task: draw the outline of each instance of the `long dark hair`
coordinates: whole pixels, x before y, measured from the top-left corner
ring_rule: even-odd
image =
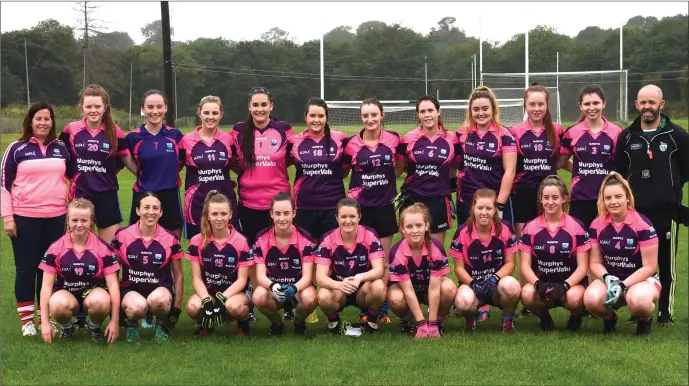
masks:
[[[440,104],[438,100],[435,96],[431,95],[425,95],[421,97],[416,101],[416,105],[415,110],[416,108],[417,118],[418,118],[419,107],[420,103],[425,102],[423,101],[428,101],[432,102],[435,107],[438,111],[439,112],[438,121],[438,128],[440,129],[444,129],[444,126],[442,118],[440,114]]]
[[[41,110],[47,109],[49,111],[52,123],[51,129],[47,136],[45,140],[44,145],[48,144],[57,138],[55,116],[54,111],[50,104],[46,102],[35,102],[29,109],[24,119],[23,123],[21,141],[28,141],[33,135],[33,130],[32,123],[33,119],[37,112]]]
[[[378,107],[381,115],[381,119],[380,124],[381,129],[384,129],[384,125],[383,118],[384,111],[382,103],[376,98],[367,98],[362,101],[360,105],[360,115],[361,113],[361,109],[366,105],[374,105]],[[359,134],[362,135],[364,129],[362,129]],[[418,111],[418,106],[417,109]]]
[[[315,106],[323,108],[325,112],[326,118],[326,122],[324,126],[324,133],[326,141],[325,142],[327,158],[331,157],[330,156],[331,132],[328,122],[329,113],[327,103],[323,99],[316,97],[312,97],[307,101],[304,114],[305,118],[307,116],[310,106]]]
[[[241,152],[242,150],[244,164],[251,168],[255,167],[255,135],[254,131],[256,127],[253,121],[253,118],[250,111],[248,117],[242,124],[242,136],[240,146]],[[250,103],[253,96],[259,94],[263,94],[267,96],[269,102],[272,102],[272,95],[268,89],[264,87],[256,87],[251,90],[248,97],[248,102]],[[273,118],[271,113],[269,119]]]
[[[552,117],[549,105],[549,99],[550,95],[546,88],[538,83],[539,82],[534,82],[529,86],[525,92],[523,97],[524,101],[524,106],[526,109],[526,102],[528,97],[530,93],[537,92],[543,93],[545,96],[546,106],[546,110],[545,114],[543,118],[543,124],[546,130],[546,137],[548,141],[552,146],[554,154],[557,150],[559,139],[552,121]]]
[[[599,96],[604,103],[607,101],[605,93],[603,89],[600,85],[596,84],[589,84],[585,86],[580,90],[579,99],[578,97],[579,104],[581,104],[585,95],[591,94],[595,94]],[[583,111],[582,111],[578,120],[577,123],[581,122],[585,119],[585,115]]]
[[[99,84],[92,84],[88,86],[81,92],[79,104],[83,111],[83,106],[85,97],[100,97],[104,106],[104,112],[101,120],[105,128],[104,132],[106,141],[110,144],[111,154],[116,154],[118,149],[117,132],[116,134],[115,124],[113,120],[111,110],[112,108],[109,96],[105,90]]]
[[[544,210],[542,202],[543,190],[547,187],[553,186],[558,188],[561,196],[567,200],[564,203],[562,208],[563,212],[568,212],[569,208],[568,204],[570,195],[566,184],[562,181],[558,175],[550,175],[544,178],[539,186],[537,194],[537,213],[540,215],[544,213]]]

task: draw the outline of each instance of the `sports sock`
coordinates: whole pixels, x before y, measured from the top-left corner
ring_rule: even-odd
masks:
[[[503,320],[513,320],[514,318],[514,312],[509,312],[503,311]]]
[[[382,306],[380,313],[384,314],[388,314],[389,310],[387,301],[385,301]]]
[[[613,317],[614,312],[612,311],[611,311],[603,318],[606,320],[611,320]]]
[[[73,327],[73,325],[71,321],[67,323],[61,325],[63,329],[69,329]]]
[[[340,320],[340,318],[339,313],[332,313],[334,314],[326,315],[326,316],[329,322],[336,322]]]
[[[442,326],[443,325],[444,317],[440,316],[438,316],[437,319],[437,324],[438,326]]]
[[[651,317],[649,316],[647,317],[640,317],[639,320],[641,322],[646,323],[650,321]]]
[[[401,322],[407,322],[409,321],[411,316],[411,312],[410,312],[405,315],[399,318]]]
[[[366,315],[369,322],[375,323],[378,317],[379,313],[379,311],[371,308],[368,308],[367,312],[366,310]]]
[[[34,301],[29,301],[27,302],[17,302],[17,311],[22,324],[23,325],[28,323],[33,322],[34,314]]]

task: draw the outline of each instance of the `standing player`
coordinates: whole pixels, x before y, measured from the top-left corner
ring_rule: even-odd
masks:
[[[622,129],[607,120],[602,114],[607,102],[603,89],[598,85],[587,85],[580,91],[579,100],[579,107],[582,112],[579,122],[565,131],[563,138],[558,168],[562,167],[573,154],[570,214],[580,220],[587,230],[597,213],[597,206],[596,202],[601,184],[606,175],[614,168],[615,145]]]
[[[231,206],[232,220],[233,225],[237,223],[237,204],[234,189],[234,183],[230,177],[230,168],[236,161],[236,143],[234,137],[220,129],[219,124],[223,116],[222,101],[217,96],[206,96],[200,100],[197,113],[202,123],[192,132],[185,134],[180,143],[180,149],[184,150],[186,171],[185,182],[184,207],[185,236],[188,240],[200,233],[201,216],[204,202],[209,191],[216,190],[228,197]]]
[[[180,239],[183,224],[179,190],[181,183],[179,172],[184,163],[185,156],[179,145],[183,135],[178,129],[166,126],[163,121],[167,108],[166,100],[159,90],[149,90],[144,94],[142,106],[146,121],[140,128],[134,129],[127,133],[125,140],[137,166],[136,180],[133,186],[132,204],[130,215],[130,225],[136,223],[139,219],[136,210],[139,198],[144,192],[155,192],[162,204],[162,215],[159,222],[161,226],[172,232]]]
[[[538,204],[537,209],[539,216],[526,224],[521,235],[519,246],[520,254],[520,275],[526,283],[521,289],[521,300],[525,309],[529,309],[539,317],[542,330],[553,330],[553,321],[548,309],[561,306],[572,313],[567,323],[567,330],[578,331],[581,325],[584,309],[583,298],[588,267],[588,252],[590,245],[587,234],[580,222],[565,212],[569,196],[567,187],[557,175],[550,175],[543,180],[537,192]]]
[[[443,245],[437,240],[431,237],[431,220],[429,211],[423,203],[415,203],[403,210],[400,216],[400,228],[403,238],[390,249],[390,286],[387,293],[390,310],[400,318],[400,325],[403,333],[412,331],[410,320],[413,316],[416,327],[416,338],[439,337],[443,330],[443,318],[448,314],[456,292],[456,287],[453,281],[445,276],[449,273],[449,264]],[[426,304],[428,308],[428,322],[424,316],[420,304]]]
[[[381,242],[372,230],[360,225],[361,213],[360,203],[351,198],[344,198],[338,202],[336,215],[339,227],[325,235],[318,249],[316,257],[316,282],[321,287],[318,292],[318,304],[328,319],[328,329],[335,334],[341,334],[345,326],[340,319],[339,312],[349,305],[355,305],[368,310],[362,319],[362,327],[371,333],[376,331],[379,311],[385,299],[386,291],[384,279],[385,268],[383,262],[385,255]]]
[[[117,340],[119,333],[120,298],[118,274],[119,264],[113,250],[108,244],[93,233],[95,222],[95,208],[90,201],[80,198],[70,202],[67,211],[67,222],[68,232],[49,247],[39,267],[44,273],[40,297],[41,307],[48,311],[41,315],[42,337],[46,343],[51,343],[57,331],[50,321],[51,316],[63,327],[59,338],[70,339],[75,329],[70,321],[82,309],[89,317],[88,326],[91,331],[92,340],[98,344],[102,341],[101,324],[110,314],[110,320],[104,332],[109,344]],[[107,285],[107,292],[103,287]]]
[[[259,87],[250,91],[248,103],[249,115],[246,121],[235,124],[231,133],[234,137],[239,147],[238,197],[239,195],[238,214],[242,232],[251,246],[255,242],[257,233],[270,226],[270,201],[278,192],[290,192],[290,185],[287,172],[286,155],[287,141],[293,134],[292,128],[288,123],[270,118],[274,106],[271,93],[265,88]]]
[[[451,205],[450,207],[451,194],[450,181],[452,176],[456,173],[454,165],[458,147],[457,136],[444,128],[440,114],[440,104],[434,96],[426,95],[418,99],[416,103],[416,110],[419,122],[419,127],[405,134],[399,142],[399,149],[395,166],[397,177],[403,173],[407,174],[398,196],[400,201],[400,210],[416,202],[421,202],[429,209],[431,221],[431,236],[443,245],[446,231],[452,228]]]
[[[476,330],[477,312],[482,305],[492,305],[503,309],[503,331],[510,332],[514,331],[514,313],[520,298],[520,287],[518,281],[512,276],[515,266],[515,255],[517,247],[516,238],[509,224],[498,216],[496,191],[482,187],[474,193],[469,217],[466,223],[459,226],[451,244],[450,254],[455,260],[455,274],[461,284],[456,294],[455,305],[457,312],[466,317],[466,330]]]
[[[201,232],[191,239],[187,257],[191,261],[192,281],[195,292],[190,298],[187,304],[187,314],[197,322],[195,333],[198,337],[204,335],[223,324],[225,320],[236,320],[238,324],[237,336],[246,336],[250,334],[249,313],[251,301],[247,293],[248,286],[249,268],[254,264],[246,238],[231,225],[232,211],[229,197],[213,189],[208,194],[204,202],[201,220]]]
[[[117,174],[123,163],[133,174],[138,171],[125,141],[123,131],[113,122],[109,97],[105,90],[95,83],[82,90],[79,103],[83,113],[83,119],[69,123],[63,130],[59,137],[65,144],[70,152],[69,172],[71,181],[68,199],[86,198],[93,203],[96,209],[96,224],[99,236],[104,240],[111,240],[123,219],[119,203]]]
[[[594,220],[589,231],[591,243],[590,262],[590,269],[597,279],[590,284],[583,297],[586,309],[604,319],[604,333],[615,332],[617,319],[615,310],[627,304],[632,315],[638,317],[636,333],[642,335],[650,333],[653,313],[661,291],[661,286],[656,272],[658,257],[658,238],[655,230],[649,220],[635,210],[634,197],[626,180],[619,173],[613,172],[604,178],[599,194],[598,205],[599,216]]]
[[[616,157],[616,170],[627,179],[638,202],[637,210],[651,220],[659,236],[658,257],[659,276],[663,287],[660,295],[658,323],[662,327],[672,326],[674,306],[679,223],[689,226],[689,209],[681,205],[682,201],[682,188],[689,180],[689,135],[686,130],[671,121],[669,117],[661,113],[665,104],[661,89],[654,85],[646,85],[639,90],[635,104],[639,114],[632,124],[620,134]]]
[[[40,294],[43,277],[43,271],[39,269],[41,259],[50,245],[62,236],[64,230],[67,192],[66,183],[67,164],[70,157],[68,150],[62,141],[57,140],[54,112],[51,106],[44,102],[37,102],[30,107],[23,121],[22,134],[19,140],[13,142],[8,146],[2,159],[1,194],[1,212],[4,222],[4,231],[11,239],[15,266],[14,288],[21,328],[23,336],[35,336],[34,312],[36,296]],[[40,303],[36,314],[41,318]]]
[[[338,227],[336,212],[336,207],[339,200],[345,197],[345,192],[343,178],[345,174],[344,170],[349,165],[343,164],[343,153],[346,137],[344,133],[330,129],[328,122],[328,107],[324,100],[313,97],[307,102],[305,114],[306,130],[290,138],[288,145],[288,155],[290,163],[294,163],[296,170],[293,195],[296,206],[296,212],[295,223],[309,233],[318,243],[323,234]]]
[[[140,219],[137,223],[118,230],[111,243],[122,267],[121,289],[122,307],[127,328],[127,342],[136,342],[139,338],[138,321],[149,315],[157,316],[157,323],[155,337],[160,340],[168,340],[170,329],[174,328],[179,317],[184,289],[182,263],[183,252],[178,240],[173,234],[158,224],[162,212],[160,199],[153,192],[144,192],[140,197],[136,211]]]
[[[281,192],[272,199],[270,213],[274,225],[259,234],[252,250],[252,254],[256,265],[257,283],[258,285],[253,294],[253,300],[256,306],[271,322],[270,335],[281,335],[285,328],[284,323],[277,311],[289,304],[296,308],[294,320],[295,333],[303,335],[306,333],[306,316],[313,312],[317,305],[317,292],[312,284],[316,247],[310,235],[293,225],[296,210],[293,198],[287,193]]]

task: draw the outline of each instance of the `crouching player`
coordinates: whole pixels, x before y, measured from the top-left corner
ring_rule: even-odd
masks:
[[[238,325],[237,336],[246,336],[250,334],[249,311],[251,300],[247,294],[249,269],[253,264],[247,239],[230,224],[232,217],[231,203],[228,197],[216,190],[210,190],[205,199],[202,208],[200,233],[191,238],[187,258],[191,262],[192,282],[195,294],[190,297],[186,309],[189,317],[197,321],[194,335],[203,336],[230,320],[236,320]]]
[[[277,311],[289,305],[294,306],[297,311],[294,318],[295,334],[306,335],[306,325],[305,318],[317,307],[317,294],[312,282],[316,246],[308,233],[294,226],[293,221],[296,213],[294,201],[288,193],[281,192],[271,200],[270,215],[274,225],[260,233],[251,252],[255,262],[258,287],[254,290],[253,299],[255,305],[271,322],[270,335],[281,335],[284,331],[284,323]]]
[[[627,304],[632,315],[638,317],[636,335],[650,334],[653,313],[661,291],[661,286],[656,272],[658,255],[658,238],[655,230],[649,220],[635,210],[634,199],[628,182],[618,173],[612,171],[604,180],[599,192],[598,205],[599,216],[594,220],[589,231],[591,243],[590,260],[590,270],[599,279],[592,282],[584,294],[585,309],[604,318],[604,333],[614,332],[617,319],[616,310]]]
[[[519,245],[520,255],[520,275],[526,282],[521,292],[521,300],[525,308],[540,318],[541,328],[545,331],[553,330],[553,320],[549,312],[550,308],[563,307],[571,313],[566,328],[573,331],[580,330],[584,311],[583,296],[587,279],[589,242],[587,232],[583,229],[583,224],[565,212],[565,208],[569,199],[569,195],[566,185],[557,175],[550,175],[542,181],[537,192],[537,209],[539,216],[526,224],[522,232]]]
[[[376,322],[386,294],[385,284],[382,279],[384,274],[384,259],[385,255],[381,242],[373,231],[359,224],[361,217],[361,206],[354,198],[344,198],[338,202],[336,209],[337,220],[339,227],[325,235],[316,255],[316,282],[321,287],[318,292],[318,304],[328,319],[328,328],[334,335],[341,335],[347,327],[340,319],[339,312],[348,306],[355,305],[367,310],[361,321],[361,325],[367,332],[374,333],[378,327]]]
[[[92,340],[98,344],[102,341],[101,324],[107,317],[109,313],[111,318],[105,330],[108,343],[114,343],[119,335],[119,321],[120,299],[118,273],[119,265],[111,247],[104,241],[93,233],[95,222],[95,208],[91,202],[79,197],[68,204],[67,219],[68,232],[49,247],[39,267],[44,272],[40,300],[41,309],[49,311],[41,313],[41,323],[42,337],[46,343],[51,343],[57,331],[50,321],[51,317],[63,327],[59,338],[70,339],[75,329],[71,319],[81,311],[85,312],[90,320],[86,323],[91,331]],[[102,288],[105,283],[108,290]]]
[[[179,316],[184,286],[181,260],[183,251],[175,235],[157,223],[162,215],[162,203],[154,192],[145,192],[139,196],[138,205],[135,209],[139,219],[136,223],[118,230],[111,243],[122,266],[121,290],[122,308],[127,329],[127,342],[136,342],[139,338],[138,321],[150,315],[156,316],[157,322],[155,336],[157,340],[168,340],[170,329],[174,328]]]
[[[501,219],[498,214],[496,193],[490,189],[481,188],[476,191],[473,198],[468,220],[458,228],[452,242],[450,254],[455,260],[455,273],[461,284],[456,294],[455,305],[457,313],[466,317],[466,330],[471,331],[476,329],[476,321],[478,308],[487,304],[503,309],[503,331],[511,333],[514,329],[514,313],[520,298],[520,284],[512,275],[515,267],[516,238],[509,224]]]
[[[415,203],[402,211],[400,215],[400,228],[403,238],[390,249],[390,285],[387,296],[389,307],[400,319],[402,332],[411,332],[410,318],[413,314],[416,327],[416,338],[439,337],[443,329],[443,319],[448,314],[456,292],[456,285],[446,276],[449,272],[448,260],[442,243],[431,238],[431,221],[428,208],[422,203]],[[420,303],[428,305],[428,322],[424,317]]]

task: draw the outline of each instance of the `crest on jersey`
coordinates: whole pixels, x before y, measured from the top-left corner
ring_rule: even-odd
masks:
[[[90,272],[94,272],[96,270],[96,266],[94,265],[89,265],[88,268]]]
[[[663,142],[661,142],[659,146],[659,148],[661,152],[665,152],[667,149],[667,143]]]
[[[389,155],[385,155],[385,159],[386,161],[390,161],[391,160],[391,156]]]
[[[166,143],[167,149],[173,149],[173,144],[171,143]]]
[[[162,254],[155,254],[154,258],[156,259],[154,260],[161,260],[162,258]]]
[[[103,143],[103,149],[109,149],[110,147],[111,146],[107,143]]]
[[[632,239],[627,239],[627,244],[628,246],[632,246],[634,244],[634,240]]]
[[[609,151],[610,149],[610,145],[604,145],[604,149],[605,151]]]
[[[60,153],[59,149],[55,148],[54,149],[54,153],[56,154],[60,154]]]
[[[495,145],[494,143],[490,143],[488,144],[490,149],[493,149]]]
[[[225,157],[226,155],[226,153],[222,151],[220,152],[219,153],[221,157]]]
[[[441,155],[446,155],[447,152],[446,149],[441,149],[440,152],[441,150]]]
[[[233,264],[235,261],[235,257],[231,256],[228,257],[228,262],[229,264]]]
[[[567,249],[569,247],[569,243],[562,243],[562,247],[563,249]]]
[[[364,255],[360,256],[359,255],[359,259],[361,263],[365,263],[366,261],[366,256]]]
[[[278,141],[276,139],[272,139],[271,142],[271,146],[276,147],[278,145]]]
[[[293,263],[294,265],[298,265],[300,264],[300,260],[298,259],[293,259]]]

